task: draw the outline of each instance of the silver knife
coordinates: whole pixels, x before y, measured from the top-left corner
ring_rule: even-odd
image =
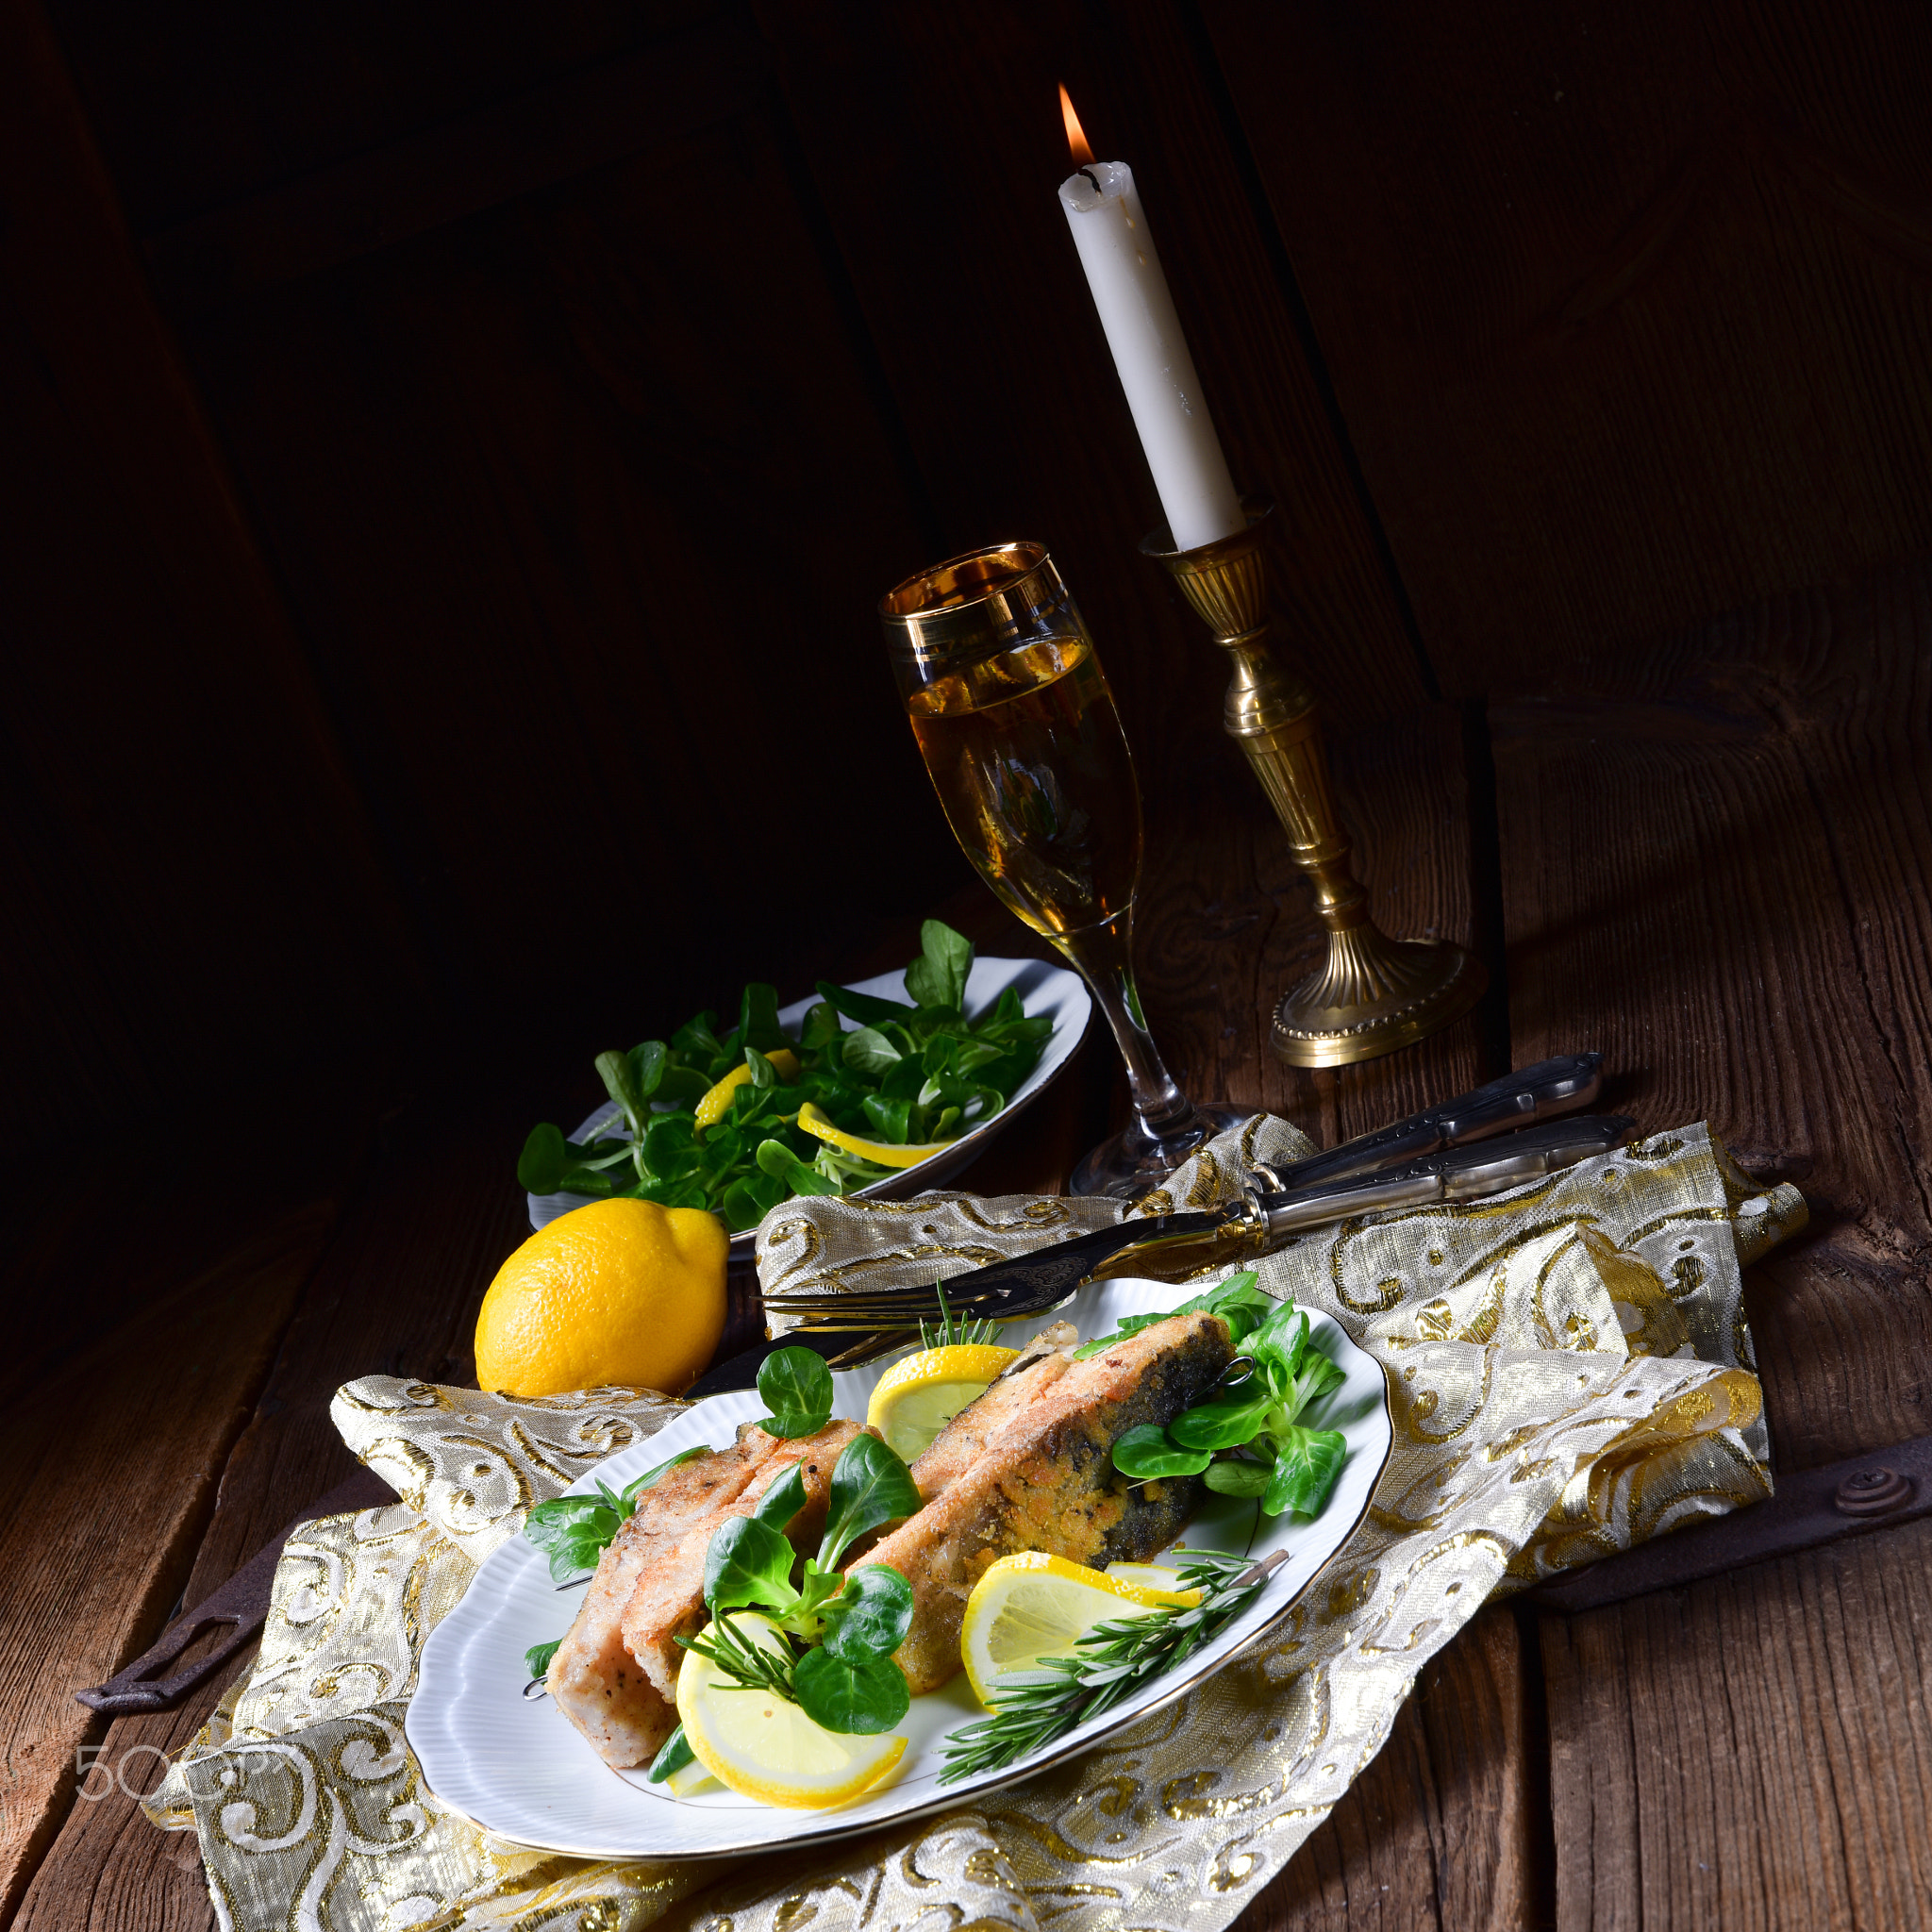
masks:
[[[1499,1141],[1457,1147],[1376,1172],[1285,1191],[1254,1190],[1231,1208],[1142,1223],[1147,1232],[1135,1239],[1131,1221],[1102,1233],[1128,1237],[1104,1257],[1094,1257],[1081,1281],[1138,1274],[1174,1280],[1224,1259],[1235,1267],[1279,1245],[1292,1235],[1371,1212],[1434,1206],[1484,1197],[1612,1151],[1629,1139],[1636,1122],[1622,1115],[1589,1115],[1527,1128]],[[999,1310],[978,1306],[997,1272],[1013,1264],[1000,1263],[947,1281],[947,1295],[976,1314],[997,1316]]]
[[[1504,1133],[1591,1106],[1602,1090],[1602,1054],[1589,1052],[1543,1059],[1385,1127],[1303,1160],[1257,1170],[1269,1186],[1280,1191],[1329,1182]]]
[[[1628,1139],[1635,1123],[1624,1116],[1589,1116],[1533,1127],[1498,1142],[1456,1148],[1379,1172],[1312,1188],[1251,1191],[1233,1206],[1155,1218],[1134,1218],[953,1277],[944,1284],[948,1305],[970,1317],[1012,1320],[1048,1311],[1085,1282],[1135,1274],[1174,1280],[1214,1268],[1236,1269],[1292,1235],[1364,1213],[1482,1197],[1610,1151]],[[824,1317],[711,1369],[688,1393],[694,1397],[754,1385],[761,1362],[778,1347],[802,1345],[855,1361],[884,1351],[887,1330],[903,1331],[920,1312],[917,1291],[827,1297]],[[804,1313],[798,1297],[782,1297],[772,1306]],[[877,1336],[876,1347],[852,1338],[862,1330]]]

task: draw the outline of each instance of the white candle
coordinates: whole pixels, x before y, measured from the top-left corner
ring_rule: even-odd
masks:
[[[1101,161],[1068,177],[1058,192],[1176,548],[1190,550],[1243,529],[1246,523],[1208,409],[1128,165]]]

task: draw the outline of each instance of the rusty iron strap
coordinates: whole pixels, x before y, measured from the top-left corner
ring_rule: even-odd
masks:
[[[116,1715],[165,1710],[239,1654],[259,1630],[269,1608],[271,1588],[283,1545],[297,1528],[317,1518],[370,1508],[395,1501],[392,1490],[366,1467],[305,1508],[276,1536],[210,1594],[173,1622],[155,1644],[103,1685],[75,1691],[75,1698],[95,1710]],[[167,1678],[158,1674],[205,1631],[228,1624],[227,1634],[206,1655]]]
[[[1759,1504],[1665,1536],[1528,1591],[1526,1600],[1546,1610],[1568,1614],[1585,1611],[1824,1545],[1872,1530],[1889,1528],[1932,1512],[1932,1436],[1923,1436],[1824,1467],[1774,1474],[1774,1496]]]

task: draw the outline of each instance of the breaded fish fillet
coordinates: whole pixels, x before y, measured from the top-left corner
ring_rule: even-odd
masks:
[[[638,1668],[622,1642],[621,1621],[641,1574],[668,1559],[692,1527],[721,1520],[723,1509],[740,1495],[780,1444],[758,1429],[744,1431],[731,1447],[668,1470],[639,1500],[639,1507],[605,1549],[571,1628],[556,1654],[545,1681],[557,1706],[608,1763],[624,1769],[648,1763],[676,1724],[675,1711]]]
[[[1218,1318],[1198,1311],[1154,1324],[1089,1360],[1073,1362],[988,1441],[979,1458],[862,1558],[897,1568],[914,1587],[915,1609],[911,1631],[896,1656],[915,1694],[937,1689],[960,1668],[959,1635],[964,1605],[974,1584],[995,1558],[1024,1550],[1038,1550],[1098,1566],[1116,1560],[1145,1561],[1174,1539],[1199,1501],[1199,1477],[1132,1486],[1111,1467],[1111,1445],[1129,1428],[1166,1422],[1208,1394],[1233,1355],[1227,1328]]]
[[[1072,1366],[1066,1356],[1049,1355],[992,1386],[955,1416],[910,1468],[920,1496],[929,1502],[967,1472],[1016,1415],[1039,1397]]]
[[[751,1515],[770,1488],[794,1465],[802,1466],[807,1501],[788,1532],[797,1546],[816,1548],[824,1528],[831,1474],[840,1455],[860,1431],[858,1424],[839,1420],[809,1437],[774,1442],[752,1478],[725,1507],[689,1529],[674,1549],[664,1548],[638,1575],[622,1618],[622,1644],[660,1696],[672,1701],[683,1651],[675,1639],[695,1635],[706,1620],[703,1588],[707,1553],[711,1536],[727,1519]]]

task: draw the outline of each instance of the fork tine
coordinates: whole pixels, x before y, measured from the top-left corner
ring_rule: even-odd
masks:
[[[939,1311],[935,1306],[924,1304],[897,1304],[847,1303],[836,1300],[796,1301],[785,1297],[764,1304],[766,1311],[799,1314],[833,1314],[842,1316],[864,1316],[876,1324],[889,1323],[911,1324],[923,1320],[935,1320]]]
[[[916,1322],[905,1322],[896,1316],[875,1316],[859,1307],[773,1307],[770,1313],[794,1316],[808,1327],[869,1327],[875,1330],[890,1327],[916,1327]]]
[[[938,1311],[938,1304],[932,1301],[901,1299],[884,1300],[859,1296],[774,1296],[765,1302],[767,1307],[802,1311],[813,1309],[821,1310],[863,1311],[882,1316],[890,1316],[903,1313],[908,1315]]]
[[[867,1321],[873,1326],[903,1325],[940,1319],[943,1311],[940,1298],[924,1290],[904,1291],[885,1291],[827,1295],[777,1294],[762,1299],[765,1311],[808,1318],[827,1315],[842,1322]],[[968,1319],[991,1318],[1003,1321],[1024,1319],[1060,1305],[1073,1291],[1069,1284],[1049,1288],[1002,1291],[997,1288],[945,1298],[952,1314]]]
[[[783,1300],[765,1305],[767,1313],[799,1318],[802,1325],[826,1329],[863,1328],[874,1330],[894,1326],[910,1328],[917,1320],[917,1311],[895,1310],[887,1315],[865,1309],[848,1309],[831,1304],[801,1307]],[[1016,1307],[992,1307],[986,1318],[1002,1323],[1026,1319],[1043,1311],[1039,1306],[1025,1305]]]
[[[802,1321],[793,1332],[798,1335],[876,1334],[881,1332],[877,1321],[869,1319],[833,1320]],[[916,1330],[904,1330],[909,1336],[916,1335]]]
[[[942,1306],[940,1298],[925,1291],[858,1292],[828,1294],[781,1294],[765,1297],[769,1306],[803,1307],[815,1306],[847,1308],[863,1307],[880,1312],[921,1309],[938,1313]],[[1004,1294],[995,1289],[947,1298],[947,1305],[957,1310],[971,1307],[1009,1302],[1017,1298],[1010,1292]]]

